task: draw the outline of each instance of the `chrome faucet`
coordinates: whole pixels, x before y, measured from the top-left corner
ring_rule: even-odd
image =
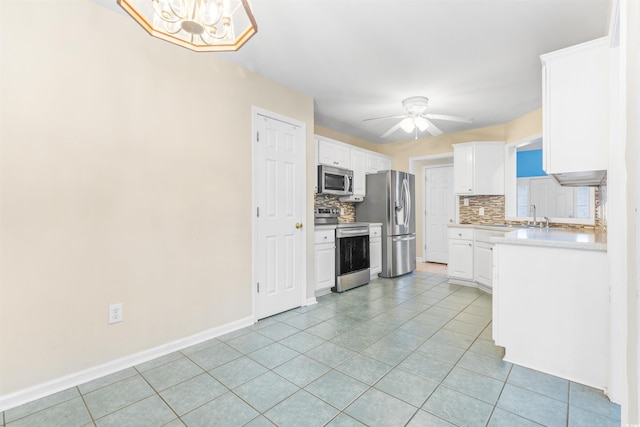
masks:
[[[549,218],[545,216],[544,218],[545,226],[548,230],[549,226]],[[540,226],[542,229],[542,222],[541,220]]]
[[[533,214],[533,224],[531,224],[535,227],[537,225],[536,212],[536,206],[535,204],[531,204],[530,208],[530,212],[534,213]]]

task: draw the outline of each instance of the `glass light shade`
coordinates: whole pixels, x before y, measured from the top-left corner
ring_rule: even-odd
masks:
[[[186,48],[196,51],[236,51],[257,32],[257,25],[247,0],[118,0],[119,5],[151,35]]]
[[[412,132],[415,128],[414,118],[408,117],[401,121],[400,126],[404,131],[408,133]]]
[[[417,117],[415,120],[415,124],[421,132],[423,132],[427,129],[429,125],[427,119],[426,119],[423,117]]]

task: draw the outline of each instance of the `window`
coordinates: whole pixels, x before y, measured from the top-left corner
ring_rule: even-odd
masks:
[[[551,222],[581,224],[587,225],[595,223],[595,190],[590,187],[567,187],[561,186],[545,174],[542,168],[541,137],[528,141],[506,145],[505,184],[505,216],[507,220],[516,221],[533,221],[535,205],[535,214],[537,221],[547,216]]]

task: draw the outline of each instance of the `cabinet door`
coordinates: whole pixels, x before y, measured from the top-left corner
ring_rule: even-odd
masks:
[[[372,278],[377,277],[382,270],[382,242],[380,238],[370,240],[370,273]]]
[[[381,226],[371,226],[370,229],[370,269],[371,277],[373,278],[377,277],[382,270],[382,247],[381,230]]]
[[[548,173],[562,173],[606,170],[608,166],[609,116],[609,43],[607,39],[602,38],[541,56],[543,65],[543,169]]]
[[[454,194],[473,194],[474,161],[474,148],[472,145],[462,146],[458,146],[454,145]]]
[[[325,290],[335,286],[335,246],[332,244],[319,244],[315,246],[315,290]]]
[[[386,156],[369,153],[367,153],[366,160],[366,174],[376,173],[382,170],[387,170],[391,169],[391,160]]]
[[[321,164],[349,169],[351,167],[350,162],[350,149],[346,145],[328,140],[324,139],[318,139],[318,163]]]
[[[493,243],[476,242],[474,248],[475,255],[474,258],[475,265],[474,266],[474,278],[477,282],[485,285],[490,288],[492,287],[493,275]]]
[[[449,254],[448,275],[451,277],[470,280],[473,280],[473,245],[472,240],[465,240],[449,239]]]
[[[380,159],[379,166],[379,171],[382,170],[390,170],[391,168],[391,159],[384,157]]]
[[[473,194],[478,195],[505,195],[504,186],[505,177],[504,170],[504,143],[499,143],[481,142],[474,145],[473,153],[473,173],[472,182]]]
[[[366,165],[366,156],[365,152],[355,149],[351,149],[351,167],[354,173],[353,176],[353,195],[359,195],[366,196],[366,175],[365,171]]]

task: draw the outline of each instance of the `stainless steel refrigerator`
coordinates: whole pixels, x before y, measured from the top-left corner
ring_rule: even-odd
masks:
[[[356,204],[356,221],[382,223],[382,268],[381,277],[394,277],[415,271],[416,263],[415,204],[414,205],[415,178],[413,174],[392,170],[387,170],[366,176],[366,194],[364,201]]]

